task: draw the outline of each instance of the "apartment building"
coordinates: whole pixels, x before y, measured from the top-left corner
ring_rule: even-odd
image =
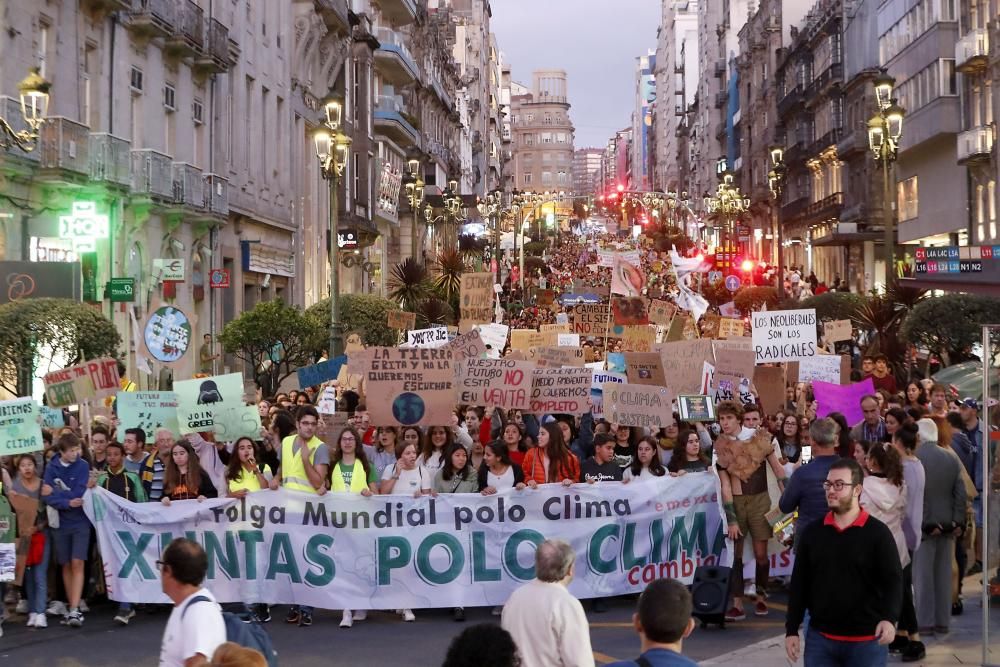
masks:
[[[572,176],[574,129],[569,113],[568,88],[567,76],[565,70],[535,70],[530,91],[521,86],[516,92],[513,88],[511,96],[515,186],[520,191],[551,192],[569,191],[573,185]]]
[[[636,190],[647,191],[652,189],[652,175],[649,169],[651,163],[650,152],[653,140],[651,132],[652,126],[653,104],[656,98],[655,78],[654,73],[656,55],[653,49],[646,54],[636,58],[634,78],[634,109],[632,115],[632,134],[636,139],[632,147],[631,163],[635,165],[633,186]]]
[[[595,175],[599,173],[604,149],[598,148],[582,148],[574,151],[572,167],[572,191],[576,197],[589,197],[594,193],[593,186]]]
[[[688,124],[688,109],[695,101],[700,68],[698,60],[698,0],[664,0],[661,23],[658,29],[655,56],[655,100],[654,107],[656,135],[655,139],[656,155],[651,182],[656,190],[687,189],[682,182],[686,177],[677,159],[682,153],[677,142],[683,127]]]

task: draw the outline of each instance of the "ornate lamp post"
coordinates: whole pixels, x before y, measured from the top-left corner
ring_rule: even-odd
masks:
[[[881,165],[883,176],[883,202],[886,287],[895,280],[894,239],[895,234],[889,173],[891,164],[896,161],[905,111],[897,103],[893,96],[895,80],[883,67],[880,74],[874,81],[876,98],[877,112],[868,123],[868,133],[869,145],[876,163]]]
[[[32,68],[28,76],[20,82],[18,86],[23,120],[29,128],[16,132],[6,119],[0,116],[0,148],[6,150],[16,146],[24,152],[29,153],[37,147],[40,128],[46,118],[49,101],[49,92],[51,84],[40,75],[40,71],[38,67]]]
[[[784,298],[784,267],[783,232],[779,209],[784,185],[787,174],[787,169],[783,159],[783,148],[774,144],[769,150],[773,168],[768,172],[768,182],[772,198],[772,217],[775,228],[775,241],[777,252],[777,265],[778,269],[777,294],[779,298]]]
[[[721,168],[722,181],[718,186],[715,195],[704,197],[704,206],[706,211],[711,214],[721,214],[723,218],[722,234],[720,239],[727,254],[731,254],[729,245],[730,239],[726,237],[731,234],[735,236],[734,230],[729,229],[734,225],[735,217],[747,212],[750,206],[750,199],[743,196],[738,186],[734,184],[732,174],[725,170],[725,158],[720,158],[717,169]]]
[[[419,221],[419,211],[424,199],[425,183],[421,176],[421,161],[415,157],[408,160],[408,175],[404,178],[406,198],[413,216],[413,224],[411,244],[411,256],[415,259],[419,256],[420,236],[416,233]]]
[[[347,163],[351,139],[341,131],[343,104],[339,98],[331,97],[324,104],[324,115],[323,126],[314,133],[315,147],[323,178],[328,181],[330,202],[329,218],[330,236],[329,260],[331,273],[330,292],[331,323],[329,353],[331,359],[343,354],[343,335],[339,304],[339,258],[337,189],[340,177]]]

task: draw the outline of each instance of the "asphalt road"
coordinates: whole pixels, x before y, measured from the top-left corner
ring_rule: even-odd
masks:
[[[285,606],[273,610],[274,620],[266,626],[279,653],[280,664],[298,667],[331,667],[390,664],[394,667],[434,667],[441,664],[451,639],[472,623],[499,622],[487,608],[468,609],[466,624],[454,623],[449,610],[416,610],[417,622],[405,623],[395,614],[371,611],[368,618],[349,629],[339,629],[340,612],[318,611],[311,629],[283,624]],[[13,616],[3,624],[4,635],[0,640],[0,663],[28,667],[155,667],[168,608],[140,611],[129,627],[121,628],[112,622],[116,606],[102,605],[91,610],[82,629],[61,627],[55,617],[49,617],[50,627],[42,630],[25,628],[23,616]],[[684,645],[684,653],[695,660],[705,660],[782,633],[785,593],[776,591],[771,600],[771,611],[768,617],[750,617],[745,621],[728,625],[724,631],[716,627],[697,629]],[[640,644],[630,622],[636,600],[624,597],[610,600],[608,612],[594,614],[585,602],[597,664],[635,657]]]

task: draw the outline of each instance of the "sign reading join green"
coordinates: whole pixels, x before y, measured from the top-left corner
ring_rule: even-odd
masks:
[[[177,415],[181,434],[206,431],[214,431],[219,439],[225,439],[217,426],[233,420],[232,411],[244,412],[245,404],[243,400],[244,383],[242,374],[237,373],[175,382],[174,387],[178,400]]]
[[[38,451],[43,448],[40,420],[39,405],[31,398],[20,398],[0,402],[0,455],[7,456]]]

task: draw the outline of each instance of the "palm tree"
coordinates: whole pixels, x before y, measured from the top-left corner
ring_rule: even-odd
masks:
[[[417,316],[417,328],[424,328],[447,325],[452,319],[454,315],[454,311],[449,304],[437,297],[430,297],[420,302],[417,306],[415,312]]]
[[[389,278],[389,298],[398,303],[403,310],[413,312],[421,301],[428,296],[431,290],[430,276],[426,266],[410,257],[392,268]]]
[[[461,278],[466,269],[463,257],[457,249],[448,249],[442,251],[436,259],[434,287],[444,300],[451,304],[457,304],[461,288]]]

